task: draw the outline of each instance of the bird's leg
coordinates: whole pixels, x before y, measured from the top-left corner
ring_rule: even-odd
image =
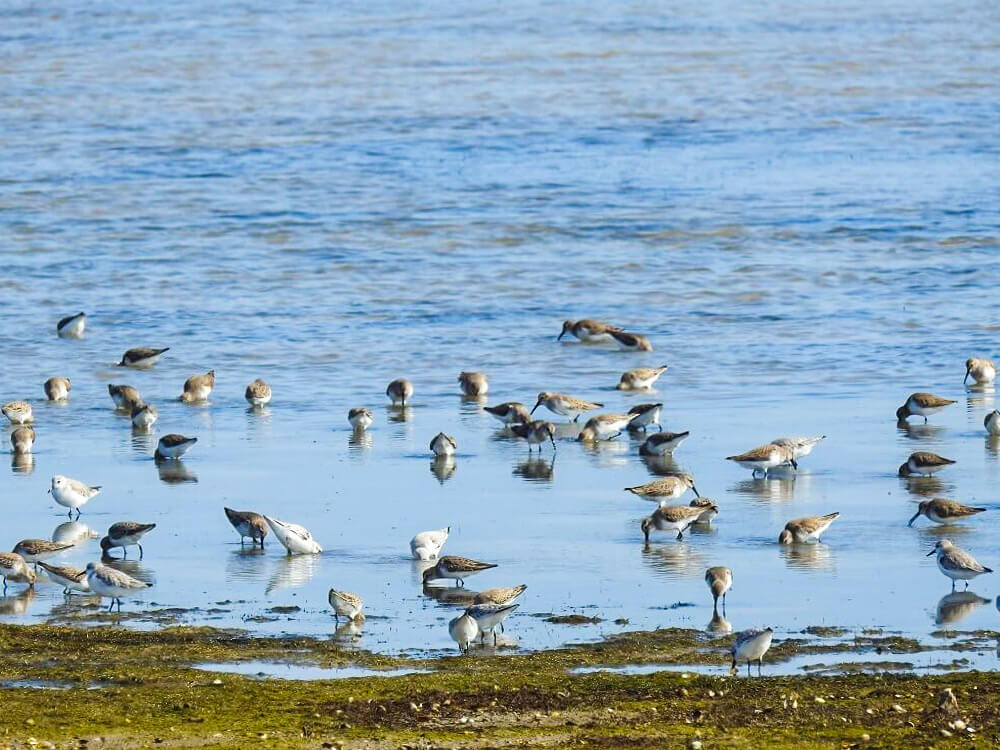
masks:
[[[748,659],[747,665],[748,669],[748,677],[752,676],[751,675],[751,663]]]
[[[758,658],[758,676],[760,677],[762,673],[762,657]]]
[[[682,540],[683,538],[683,533],[682,531],[678,531],[677,537],[677,540]]]
[[[121,559],[127,559],[127,546],[124,546],[122,547],[123,551],[123,558]]]
[[[495,629],[493,631],[494,642],[494,646],[496,647],[498,640],[498,638]]]
[[[142,560],[143,556],[143,550],[141,544],[137,543],[137,545],[139,549],[140,554],[140,558],[138,559]]]
[[[109,606],[108,612],[111,612],[113,608],[115,599],[113,597]]]

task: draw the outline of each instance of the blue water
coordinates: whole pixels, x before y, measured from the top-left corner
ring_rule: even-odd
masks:
[[[702,571],[717,563],[735,570],[726,616],[734,628],[772,624],[780,635],[810,625],[883,626],[924,637],[937,628],[938,601],[950,588],[926,554],[938,534],[904,525],[925,492],[991,508],[950,534],[988,566],[1000,566],[999,446],[981,428],[996,394],[962,388],[965,357],[998,355],[1000,12],[992,2],[916,6],[904,2],[635,4],[537,3],[174,3],[153,8],[69,0],[58,8],[16,1],[0,8],[2,155],[0,162],[0,397],[34,399],[38,440],[32,471],[0,475],[4,544],[49,535],[64,518],[44,491],[55,472],[105,486],[81,519],[99,533],[116,520],[155,521],[139,573],[156,585],[123,608],[140,618],[163,608],[197,608],[180,619],[275,633],[334,633],[325,591],[332,586],[362,593],[370,618],[344,642],[383,651],[453,649],[445,624],[459,609],[422,592],[406,543],[417,530],[453,526],[446,550],[499,564],[469,581],[469,589],[528,583],[520,610],[507,622],[506,644],[534,648],[660,624],[704,627],[712,613]],[[693,432],[675,459],[722,508],[713,530],[679,542],[660,535],[644,553],[638,524],[651,507],[620,490],[651,478],[632,440],[584,450],[564,429],[554,464],[529,463],[525,445],[496,438],[496,422],[457,394],[457,372],[480,368],[491,377],[490,402],[533,399],[540,389],[561,390],[620,409],[651,398],[612,390],[622,370],[665,362],[672,367],[657,386],[668,429]],[[285,559],[272,539],[264,555],[241,554],[222,505],[268,512],[308,526],[328,552],[317,558]],[[722,458],[785,434],[827,434],[797,478],[757,481]],[[650,336],[656,351],[636,354],[554,341],[564,318],[604,318]],[[48,585],[0,604],[4,621],[35,622],[90,612]],[[106,395],[107,382],[132,382],[161,412],[153,436],[134,436]],[[932,419],[933,430],[898,431],[892,414],[908,393],[926,389],[960,401]],[[774,543],[786,519],[840,510],[821,547],[789,552]],[[917,448],[959,460],[934,483],[903,484],[894,469]],[[168,431],[200,437],[181,470],[162,475],[149,458],[157,437]],[[211,367],[219,374],[209,407],[173,402],[187,376]],[[390,422],[383,388],[401,375],[417,386],[409,422]],[[460,453],[453,473],[432,471],[426,444],[439,429],[456,435]],[[150,372],[123,372],[112,366],[129,346],[172,347]],[[275,400],[263,414],[247,413],[242,389],[257,376],[273,384]],[[352,443],[345,412],[358,404],[376,409],[370,440]],[[90,327],[80,342],[55,338],[55,320],[86,309]],[[73,378],[68,404],[43,404],[41,383],[52,374]],[[576,612],[603,618],[596,626],[556,626],[533,614]],[[963,611],[962,627],[998,627],[993,602]],[[100,552],[91,540],[59,560],[82,565]],[[992,601],[1000,585],[987,575],[971,588]]]

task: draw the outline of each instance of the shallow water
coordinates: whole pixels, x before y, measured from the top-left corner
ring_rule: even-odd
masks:
[[[392,677],[412,674],[427,670],[400,669],[388,670],[379,670],[350,666],[345,667],[325,668],[312,665],[259,661],[244,662],[204,663],[195,665],[195,668],[206,671],[246,675],[251,677],[293,680],[315,680],[342,679],[364,677]]]
[[[990,511],[946,533],[989,566],[1000,565],[1000,443],[986,439],[981,423],[997,395],[962,387],[965,357],[996,354],[1000,244],[997,8],[983,1],[920,9],[901,2],[830,4],[714,2],[610,9],[595,3],[430,6],[178,2],[151,13],[113,0],[98,6],[73,0],[58,10],[19,1],[2,8],[4,164],[0,177],[0,396],[34,399],[38,440],[33,465],[2,474],[3,544],[52,535],[65,518],[44,491],[57,472],[105,487],[80,520],[97,531],[122,518],[158,523],[133,571],[156,585],[123,608],[137,626],[173,621],[244,627],[259,633],[335,634],[325,592],[332,586],[361,593],[370,616],[360,632],[338,631],[344,643],[381,651],[454,649],[445,625],[466,599],[451,592],[423,593],[406,544],[417,530],[452,526],[447,552],[498,563],[466,588],[529,584],[519,611],[506,622],[507,645],[548,647],[634,628],[707,626],[712,615],[703,569],[725,563],[736,573],[726,613],[732,628],[772,625],[781,636],[809,625],[882,626],[923,638],[943,625],[997,629],[994,575],[972,582],[983,602],[939,604],[951,587],[925,554],[943,533],[907,521],[921,496],[938,495],[986,506]],[[630,438],[588,449],[565,438],[531,459],[524,445],[498,438],[496,421],[457,395],[456,375],[465,368],[490,373],[490,402],[533,399],[541,389],[563,390],[618,410],[653,398],[664,401],[668,429],[692,431],[675,458],[722,507],[713,529],[643,547],[638,522],[653,508],[620,489],[652,478]],[[264,554],[240,548],[222,506],[253,509],[307,525],[327,551],[319,557],[285,558],[271,536]],[[757,481],[722,458],[784,434],[827,434],[797,476]],[[633,353],[555,341],[563,318],[604,318],[651,336],[657,351]],[[48,585],[0,600],[3,622],[73,621],[89,601]],[[153,435],[134,435],[106,396],[108,382],[131,382],[161,411]],[[892,413],[910,391],[925,389],[959,400],[925,427],[897,430]],[[789,550],[775,544],[786,519],[835,511],[843,513],[818,546]],[[933,481],[902,482],[895,468],[916,449],[931,449],[959,461]],[[157,467],[150,458],[156,438],[168,431],[199,436],[183,466]],[[651,395],[614,391],[622,370],[663,363],[672,366]],[[210,406],[174,402],[186,377],[211,367],[219,374]],[[130,345],[172,347],[153,371],[122,371],[112,366]],[[411,377],[417,390],[406,421],[393,421],[382,391],[397,376]],[[260,413],[247,411],[242,389],[257,376],[273,384],[275,401]],[[442,429],[460,443],[454,467],[435,467],[427,443]],[[375,409],[378,421],[364,440],[351,440],[346,410],[362,403]],[[56,339],[54,321],[80,309],[91,316],[83,341]],[[68,404],[43,404],[41,382],[55,374],[74,380]],[[574,612],[603,619],[593,626],[556,625],[532,614]],[[57,559],[82,566],[100,553],[93,539]]]

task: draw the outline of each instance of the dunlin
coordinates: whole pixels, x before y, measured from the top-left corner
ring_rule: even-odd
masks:
[[[652,514],[641,522],[640,526],[645,538],[645,544],[649,543],[650,534],[652,530],[669,531],[674,531],[678,540],[683,539],[683,534],[691,525],[695,523],[706,509],[700,507],[660,505]]]
[[[442,529],[420,532],[413,537],[410,542],[411,555],[414,559],[427,561],[428,560],[436,559],[447,540],[450,533],[450,527]]]
[[[474,604],[484,604],[489,603],[502,605],[511,603],[522,594],[526,590],[527,586],[523,584],[515,587],[501,587],[486,589],[475,595]]]
[[[40,539],[25,539],[18,542],[12,550],[12,552],[21,556],[27,563],[37,563],[38,561],[47,559],[73,547],[75,545],[56,542]]]
[[[992,412],[988,413],[984,419],[984,426],[987,432],[991,435],[1000,435],[1000,411],[994,409]]]
[[[10,439],[13,453],[17,456],[25,456],[32,453],[35,437],[35,430],[30,426],[19,426],[11,432]]]
[[[252,407],[260,407],[269,403],[272,398],[272,391],[270,385],[258,377],[245,388],[245,399]]]
[[[646,367],[635,368],[627,371],[621,375],[620,380],[616,387],[619,390],[645,390],[651,388],[663,373],[669,369],[667,365],[662,366],[650,368]]]
[[[468,653],[472,643],[479,634],[479,629],[476,620],[467,613],[464,613],[449,622],[449,633],[453,640],[457,642],[462,653]]]
[[[186,437],[182,435],[172,433],[163,436],[159,439],[155,453],[156,457],[163,459],[177,459],[184,455],[197,441],[198,437]]]
[[[229,521],[233,527],[240,535],[242,545],[245,538],[251,538],[253,545],[259,544],[263,550],[264,540],[268,532],[268,525],[263,515],[250,511],[239,511],[224,507],[224,511]]]
[[[717,504],[713,499],[705,497],[696,497],[690,501],[689,506],[697,508],[701,508],[703,512],[694,523],[698,525],[711,525],[711,522],[717,517],[719,510]]]
[[[627,429],[633,418],[630,414],[604,414],[593,417],[588,420],[578,436],[579,441],[602,441],[612,439],[620,435],[622,431]]]
[[[122,366],[138,368],[145,368],[152,367],[157,361],[162,354],[169,350],[169,347],[159,349],[143,347],[126,350],[117,366]]]
[[[648,483],[638,486],[624,488],[625,490],[645,499],[660,500],[670,500],[679,498],[690,489],[697,495],[699,495],[694,483],[694,478],[690,475],[684,474],[663,477]]]
[[[813,437],[783,437],[772,441],[771,444],[787,448],[791,450],[793,459],[798,459],[809,455],[818,444],[826,438],[826,435]]]
[[[933,522],[939,524],[951,524],[979,513],[985,512],[986,508],[968,506],[958,502],[940,498],[936,498],[920,502],[917,511],[907,524],[911,526],[919,516],[923,515]]]
[[[981,564],[967,552],[953,544],[947,538],[937,542],[932,550],[927,556],[931,556],[936,554],[938,566],[942,573],[952,580],[952,589],[954,590],[956,580],[965,580],[968,589],[968,581],[981,574],[994,572]]]
[[[122,384],[108,384],[108,391],[117,409],[131,412],[134,407],[143,403],[142,398],[138,390],[131,386]]]
[[[526,424],[531,421],[531,417],[527,409],[524,404],[517,402],[505,402],[495,406],[485,406],[484,410],[505,424]]]
[[[366,430],[374,421],[372,412],[367,407],[355,407],[350,409],[348,414],[349,422],[354,429],[361,431]]]
[[[610,332],[613,330],[620,330],[615,327],[593,319],[582,319],[577,321],[569,320],[564,321],[561,332],[557,338],[557,341],[562,339],[562,337],[568,333],[572,335],[579,340],[592,343],[599,341],[610,340]]]
[[[180,400],[186,403],[195,403],[202,402],[208,399],[215,385],[215,371],[211,370],[205,373],[194,375],[188,378],[184,384]]]
[[[76,509],[78,518],[81,507],[100,492],[102,486],[90,486],[77,480],[61,475],[54,475],[51,480],[51,484],[48,491],[59,505],[70,509],[68,515],[72,516],[72,511]]]
[[[492,633],[494,645],[497,644],[496,628],[503,630],[503,620],[515,611],[520,605],[516,603],[510,604],[483,603],[473,605],[466,610],[466,614],[474,619],[484,640],[487,633]]]
[[[553,392],[540,392],[537,401],[530,413],[533,414],[538,407],[543,405],[551,412],[568,417],[574,421],[578,420],[580,415],[588,411],[604,407],[602,403],[589,402],[559,393]]]
[[[0,410],[8,419],[12,425],[21,425],[29,423],[33,421],[32,407],[27,401],[13,401],[4,405]]]
[[[71,382],[69,378],[61,377],[52,377],[45,381],[43,388],[48,400],[54,401],[67,400],[71,388]]]
[[[966,360],[966,373],[963,382],[967,382],[970,374],[977,384],[987,384],[991,383],[995,380],[997,373],[997,369],[995,364],[991,359],[977,358],[970,358]]]
[[[637,429],[641,428],[645,431],[648,426],[655,424],[659,429],[661,412],[663,403],[646,403],[639,404],[630,408],[628,413],[636,416],[628,427],[631,429]]]
[[[656,456],[661,456],[671,454],[689,435],[689,431],[679,433],[665,432],[661,432],[648,436],[639,448],[639,455]]]
[[[386,394],[390,399],[393,405],[406,406],[406,402],[411,399],[414,392],[413,384],[407,379],[400,378],[389,383],[386,390]]]
[[[798,467],[791,448],[771,444],[767,444],[738,455],[729,456],[726,460],[734,461],[744,468],[751,469],[755,478],[759,472],[765,474],[775,467],[790,463],[796,470]]]
[[[486,374],[481,372],[466,372],[464,371],[459,374],[458,378],[463,394],[472,397],[484,396],[488,393],[489,387],[488,379]]]
[[[65,317],[59,320],[57,324],[57,333],[60,337],[71,338],[79,338],[83,335],[86,325],[86,316],[84,312],[79,312],[77,314]]]
[[[728,567],[720,566],[708,568],[705,574],[705,580],[713,596],[713,610],[717,610],[719,599],[722,598],[723,608],[723,612],[725,612],[726,593],[732,588],[733,576],[732,572]]]
[[[647,337],[643,335],[617,330],[611,330],[610,334],[620,348],[629,351],[653,351],[651,343]]]
[[[152,404],[142,403],[134,406],[131,411],[131,420],[134,427],[143,430],[148,429],[158,420],[158,411]]]
[[[38,566],[45,570],[51,580],[64,587],[63,594],[67,595],[74,591],[90,593],[89,583],[86,570],[72,566],[58,566],[39,561]]]
[[[288,554],[317,554],[323,552],[322,548],[315,540],[312,535],[307,529],[300,525],[283,521],[264,515],[264,519],[271,528],[277,538],[286,549]]]
[[[901,465],[898,470],[899,476],[904,477],[916,475],[930,476],[935,472],[955,463],[955,461],[930,452],[921,451],[912,453],[908,458],[906,462]]]
[[[12,553],[0,553],[0,574],[3,578],[3,591],[5,595],[8,587],[8,581],[23,583],[28,583],[32,588],[36,581],[36,572],[28,566],[25,560],[20,554]]]
[[[153,585],[146,583],[112,567],[92,562],[86,566],[87,580],[91,592],[99,596],[110,598],[111,602],[108,611],[111,611],[116,603],[120,612],[121,606],[121,598],[132,595]]]
[[[137,546],[139,550],[139,560],[143,559],[143,549],[140,541],[148,532],[156,528],[156,523],[142,523],[131,521],[123,521],[112,524],[109,528],[107,534],[100,541],[100,545],[103,555],[108,556],[109,551],[114,548],[123,548],[123,558],[127,558],[127,546]]]
[[[457,443],[453,437],[442,432],[440,432],[430,441],[429,448],[436,456],[453,456],[457,449]]]
[[[738,662],[747,662],[748,676],[750,676],[750,662],[758,661],[758,673],[760,677],[762,670],[762,659],[771,646],[773,633],[772,628],[761,629],[749,629],[738,633],[731,649],[732,661],[730,673],[736,676]]]
[[[351,621],[364,619],[363,608],[363,598],[352,592],[337,590],[331,588],[328,593],[328,600],[335,613],[335,620],[339,622],[341,615]]]
[[[542,420],[535,420],[528,423],[518,423],[509,425],[510,432],[517,437],[526,440],[528,443],[530,453],[532,445],[539,445],[539,452],[541,452],[541,443],[549,439],[554,450],[556,450],[555,437],[555,427],[552,423]]]
[[[813,540],[819,541],[821,534],[840,516],[839,511],[819,517],[806,517],[790,520],[779,535],[779,544],[785,545],[806,543]]]
[[[918,392],[910,395],[906,401],[896,412],[897,420],[905,420],[912,415],[923,416],[926,423],[928,416],[937,412],[949,405],[955,403],[955,400],[948,399],[924,392]]]
[[[465,578],[485,570],[497,567],[496,564],[484,563],[463,557],[451,555],[440,557],[436,564],[423,572],[422,579],[424,584],[436,579],[451,579],[456,580],[458,586],[464,585]]]

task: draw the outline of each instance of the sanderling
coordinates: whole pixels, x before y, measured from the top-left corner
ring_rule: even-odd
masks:
[[[495,406],[485,406],[483,410],[492,415],[505,424],[516,424],[520,423],[525,424],[531,421],[530,414],[524,404],[517,402],[505,402]]]
[[[458,378],[463,394],[472,397],[484,396],[488,393],[489,387],[488,379],[486,374],[481,372],[466,372],[464,371],[459,374]]]
[[[67,399],[71,388],[71,382],[69,378],[61,377],[53,377],[46,380],[43,387],[48,400],[53,401],[58,401]]]
[[[34,569],[30,568],[25,560],[20,554],[14,553],[0,553],[0,574],[3,578],[3,591],[5,595],[8,585],[8,581],[23,583],[28,583],[32,588],[36,581],[36,573]]]
[[[569,320],[564,321],[561,332],[557,338],[558,342],[565,334],[569,333],[581,341],[590,342],[604,341],[610,339],[610,332],[613,330],[621,330],[618,328],[593,319],[582,319],[577,321]]]
[[[258,407],[268,404],[272,398],[272,391],[270,385],[258,377],[245,388],[245,399],[251,406]]]
[[[328,593],[328,600],[335,613],[335,619],[338,623],[342,615],[349,620],[359,620],[364,619],[363,608],[363,599],[358,595],[352,592],[336,590],[331,588]]]
[[[8,419],[12,425],[20,425],[29,423],[33,421],[32,410],[30,403],[23,401],[13,401],[4,405],[0,410]]]
[[[723,612],[725,612],[726,595],[732,586],[733,578],[732,571],[727,567],[721,566],[718,566],[707,569],[704,578],[713,596],[713,609],[717,610],[720,597],[721,597],[723,606]]]
[[[987,432],[991,435],[1000,435],[1000,410],[995,409],[984,417],[984,426]]]
[[[74,591],[90,593],[86,570],[72,566],[58,566],[39,561],[38,566],[45,570],[51,580],[60,585],[64,586],[64,596]]]
[[[660,505],[652,514],[641,522],[640,527],[644,534],[646,544],[649,543],[650,534],[652,530],[669,531],[675,531],[677,540],[683,539],[683,533],[707,510],[701,507]]]
[[[423,572],[422,579],[424,584],[434,579],[455,579],[458,586],[464,585],[465,578],[485,570],[497,567],[496,564],[485,563],[459,556],[444,556],[439,558],[436,564]]]
[[[611,330],[609,333],[621,349],[629,351],[652,351],[653,348],[649,339],[644,335],[627,332],[619,330]]]
[[[654,424],[661,429],[660,424],[660,417],[663,403],[646,403],[636,405],[629,409],[628,413],[635,416],[629,426],[629,430],[642,428],[645,431],[648,426]]]
[[[123,521],[112,524],[109,528],[107,534],[99,541],[103,556],[109,556],[109,551],[113,548],[123,548],[123,558],[127,558],[127,546],[137,546],[139,550],[139,560],[143,559],[143,551],[141,540],[144,535],[156,527],[156,523],[142,523],[131,521]]]
[[[128,349],[123,355],[121,360],[117,366],[122,366],[138,368],[145,368],[152,367],[157,361],[162,354],[169,350],[169,347],[160,349],[144,347]]]
[[[139,591],[149,588],[152,584],[137,579],[123,572],[102,564],[91,562],[86,567],[87,579],[91,593],[104,597],[112,598],[108,612],[117,604],[120,612],[121,606],[121,598],[132,595]]]
[[[122,384],[121,385],[109,384],[108,389],[109,394],[118,409],[131,412],[134,407],[143,403],[142,398],[138,390],[131,386]]]
[[[642,485],[624,488],[625,490],[645,499],[660,500],[670,500],[679,498],[690,488],[696,495],[700,495],[695,487],[693,475],[682,474],[664,477]]]
[[[457,449],[457,443],[453,437],[442,432],[440,432],[430,441],[429,448],[436,456],[453,456]]]
[[[897,420],[905,420],[912,415],[923,416],[926,423],[928,415],[935,413],[949,405],[955,403],[955,401],[924,392],[918,392],[910,395],[906,401],[896,412]]]
[[[479,629],[476,620],[467,613],[464,613],[449,622],[449,633],[453,640],[457,642],[462,653],[468,653],[474,640],[479,633]]]
[[[81,507],[100,492],[102,486],[90,486],[77,480],[61,475],[54,475],[51,480],[51,484],[48,491],[59,505],[70,509],[68,515],[72,516],[72,511],[76,509],[78,518]]]
[[[942,573],[952,580],[952,589],[954,590],[956,580],[965,580],[968,589],[968,581],[983,573],[992,573],[992,569],[986,567],[981,564],[967,552],[953,544],[947,538],[938,541],[927,556],[937,555],[937,564]]]
[[[268,532],[268,526],[263,515],[250,511],[239,511],[224,507],[224,511],[233,528],[240,534],[242,546],[245,538],[249,537],[255,546],[258,542],[263,550],[264,540]]]
[[[819,517],[806,517],[790,520],[779,535],[778,543],[784,545],[805,543],[811,540],[819,541],[821,534],[840,516],[839,511]]]
[[[134,406],[131,411],[131,420],[134,427],[142,430],[150,428],[158,418],[158,411],[152,404],[142,403]]]
[[[393,405],[406,406],[406,402],[412,397],[414,390],[412,383],[408,380],[403,378],[399,378],[390,382],[386,389],[386,394],[390,399]]]
[[[748,676],[750,676],[750,664],[753,660],[758,662],[758,675],[761,676],[762,666],[762,659],[771,646],[773,633],[772,628],[761,629],[749,629],[738,633],[731,648],[732,662],[730,673],[736,676],[738,662],[746,661],[748,670]]]
[[[486,589],[475,595],[474,604],[483,604],[487,603],[500,604],[508,604],[521,595],[528,588],[524,583],[515,587],[501,587]]]
[[[627,429],[634,416],[626,414],[604,414],[593,417],[588,420],[578,436],[579,441],[602,441],[612,439],[620,435],[622,431]]]
[[[532,445],[539,445],[539,454],[541,451],[541,443],[548,439],[551,443],[554,451],[556,450],[555,437],[555,427],[552,423],[542,420],[535,420],[527,423],[520,423],[510,424],[508,428],[514,436],[526,440],[529,446],[529,453]]]
[[[264,515],[265,520],[271,528],[277,538],[286,549],[288,554],[317,554],[323,552],[322,548],[315,540],[312,535],[307,529],[300,525],[284,521]]]
[[[689,506],[703,509],[702,514],[696,519],[695,524],[700,525],[711,525],[711,522],[717,517],[719,510],[717,504],[712,498],[704,497],[696,497],[690,501]]]
[[[955,463],[955,461],[930,452],[922,451],[912,453],[904,463],[899,467],[898,472],[899,476],[904,477],[916,475],[930,476],[937,471]]]
[[[995,380],[997,373],[997,369],[995,364],[992,360],[983,358],[970,358],[966,360],[966,373],[963,382],[967,382],[970,374],[977,384],[986,384],[991,383]]]
[[[163,436],[159,439],[155,453],[156,457],[164,459],[174,459],[179,458],[185,454],[197,441],[198,437],[186,437],[182,435],[172,433]]]
[[[797,470],[798,467],[791,448],[772,444],[767,444],[738,455],[729,456],[726,460],[734,461],[743,467],[752,470],[753,476],[757,476],[758,472],[765,474],[771,469],[789,463]]]
[[[348,416],[349,422],[354,429],[361,431],[366,430],[374,421],[372,412],[367,407],[354,407],[349,410]]]
[[[487,633],[492,633],[495,646],[497,643],[496,629],[498,625],[503,632],[503,620],[517,609],[520,605],[516,603],[510,604],[483,603],[473,605],[466,610],[466,614],[475,620],[484,641]]]
[[[10,439],[13,453],[18,456],[24,456],[32,453],[35,434],[33,427],[29,426],[19,426],[11,432]]]
[[[784,437],[773,440],[770,444],[791,449],[793,459],[798,459],[809,455],[818,444],[826,438],[826,435],[813,437]]]
[[[57,324],[57,333],[60,337],[71,338],[79,338],[83,335],[86,325],[86,316],[84,312],[79,313],[60,319]]]
[[[627,371],[621,375],[620,380],[616,387],[619,390],[643,390],[650,389],[663,373],[668,370],[667,364],[659,367],[645,367],[635,368]]]
[[[450,527],[442,529],[419,532],[410,540],[410,548],[412,557],[417,560],[429,560],[436,559],[448,538],[450,531]]]
[[[214,388],[215,382],[215,373],[214,369],[204,373],[191,376],[185,381],[182,393],[179,398],[186,403],[194,403],[206,401]]]
[[[661,432],[648,436],[639,448],[639,454],[650,456],[662,456],[672,453],[689,435],[689,431],[679,433]]]
[[[578,420],[580,415],[587,411],[603,407],[602,403],[589,402],[559,393],[553,392],[540,392],[537,401],[529,414],[533,414],[538,407],[543,405],[551,412],[570,418],[574,421]]]
[[[18,542],[12,550],[13,553],[18,554],[28,563],[36,563],[41,560],[47,559],[73,547],[75,545],[56,542],[40,539],[25,539]]]
[[[951,524],[979,513],[985,512],[987,508],[968,506],[958,502],[940,498],[920,502],[917,511],[907,524],[911,526],[919,516],[923,515],[933,522],[939,524]]]

